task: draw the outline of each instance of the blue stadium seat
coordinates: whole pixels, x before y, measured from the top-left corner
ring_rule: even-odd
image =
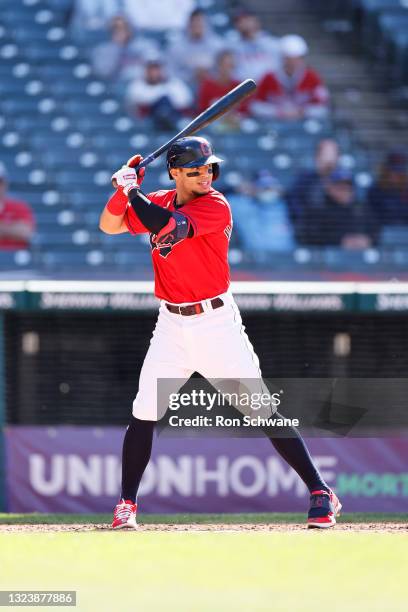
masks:
[[[66,196],[70,204],[74,209],[86,211],[89,210],[96,210],[100,213],[107,201],[110,194],[113,190],[113,189],[109,183],[102,189],[97,189],[93,187],[92,180],[80,191],[76,190],[74,186],[72,193]]]
[[[40,157],[45,166],[49,167],[51,169],[74,169],[78,167],[80,154],[77,149],[59,148],[50,148],[40,153]]]
[[[76,247],[69,250],[58,250],[44,251],[40,256],[40,260],[42,264],[46,269],[57,270],[69,270],[75,267],[85,268],[83,267],[93,268],[112,263],[106,253],[104,253],[98,249],[91,250],[87,249],[80,249]]]
[[[382,228],[379,240],[380,245],[386,247],[390,247],[399,246],[403,247],[408,245],[408,226],[394,226],[385,226]]]
[[[87,83],[82,80],[76,79],[72,77],[70,79],[64,80],[58,80],[54,82],[52,87],[53,95],[58,96],[64,98],[69,97],[73,97],[76,101],[88,98],[86,91],[86,87]]]
[[[23,268],[32,268],[35,264],[35,260],[32,253],[29,251],[0,251],[0,271],[11,270],[9,271],[16,270]]]
[[[90,169],[84,169],[78,166],[74,169],[69,169],[56,171],[54,176],[56,184],[60,186],[62,190],[71,187],[75,186],[77,187],[83,184],[86,185],[93,185],[93,179],[94,171]]]
[[[141,265],[151,265],[151,255],[150,250],[146,248],[142,250],[136,251],[136,249],[126,251],[122,248],[111,256],[114,263],[118,266],[123,267],[129,267],[129,266],[133,269],[134,266]]]
[[[21,96],[21,97],[10,99],[6,99],[0,98],[0,109],[7,115],[21,115],[28,114],[35,115],[37,111],[37,100],[33,97]]]
[[[68,136],[64,133],[52,133],[49,131],[45,130],[41,132],[39,131],[35,131],[28,135],[28,139],[32,147],[42,152],[53,151],[65,151],[67,147],[66,141]]]
[[[9,77],[0,79],[0,96],[24,96],[27,83],[25,81],[13,78],[10,75]]]

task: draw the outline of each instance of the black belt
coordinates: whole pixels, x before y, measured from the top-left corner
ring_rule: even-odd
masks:
[[[173,305],[166,303],[167,309],[172,313],[181,315],[186,316],[196,315],[200,314],[204,312],[204,308],[202,303],[197,303],[189,305],[183,306],[179,306]],[[225,304],[221,298],[215,298],[210,301],[210,303],[213,309],[216,309],[221,307]]]

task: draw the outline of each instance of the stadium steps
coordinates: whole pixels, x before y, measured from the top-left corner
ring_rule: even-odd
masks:
[[[372,150],[382,150],[391,142],[396,146],[406,144],[406,131],[408,124],[408,112],[405,103],[396,96],[392,97],[387,89],[389,84],[389,76],[387,67],[379,61],[369,61],[362,55],[361,46],[354,33],[349,31],[347,19],[337,23],[338,32],[329,19],[330,13],[323,9],[321,3],[308,0],[289,0],[284,3],[271,3],[264,0],[252,0],[251,7],[260,14],[263,27],[276,35],[295,33],[302,35],[307,41],[310,47],[309,61],[323,76],[331,92],[335,116],[341,125],[347,125],[358,142]]]

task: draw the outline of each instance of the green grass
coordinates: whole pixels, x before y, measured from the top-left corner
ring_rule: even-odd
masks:
[[[282,524],[305,523],[305,513],[247,513],[225,514],[148,514],[138,513],[138,523],[143,524],[156,524],[160,523],[175,524],[214,524],[219,523],[238,524],[251,523],[258,524],[269,523]],[[0,524],[75,524],[110,523],[112,519],[112,514],[42,514],[38,513],[26,514],[16,514],[0,513]],[[338,520],[350,523],[368,523],[375,522],[408,523],[408,515],[393,513],[353,513],[344,515]]]
[[[406,578],[408,531],[389,533],[334,531],[254,532],[133,532],[72,532],[0,533],[0,589],[76,590],[78,599],[76,610],[82,612],[309,612],[323,609],[332,612],[406,612]],[[304,522],[304,515],[292,514],[242,515],[144,515],[143,522],[230,522]],[[25,523],[110,522],[111,515],[11,515],[1,514],[1,523]],[[406,515],[371,515],[347,515],[344,520],[392,521],[407,522]],[[28,608],[28,610],[46,610],[50,608]]]

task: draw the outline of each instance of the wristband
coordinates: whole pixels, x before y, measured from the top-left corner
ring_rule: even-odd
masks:
[[[136,182],[134,182],[124,187],[123,190],[124,195],[129,199],[130,192],[134,190],[138,191],[140,188],[139,184]]]
[[[118,216],[122,216],[125,214],[128,202],[127,198],[124,194],[122,190],[118,189],[111,197],[108,202],[106,207],[109,212],[113,215]]]

